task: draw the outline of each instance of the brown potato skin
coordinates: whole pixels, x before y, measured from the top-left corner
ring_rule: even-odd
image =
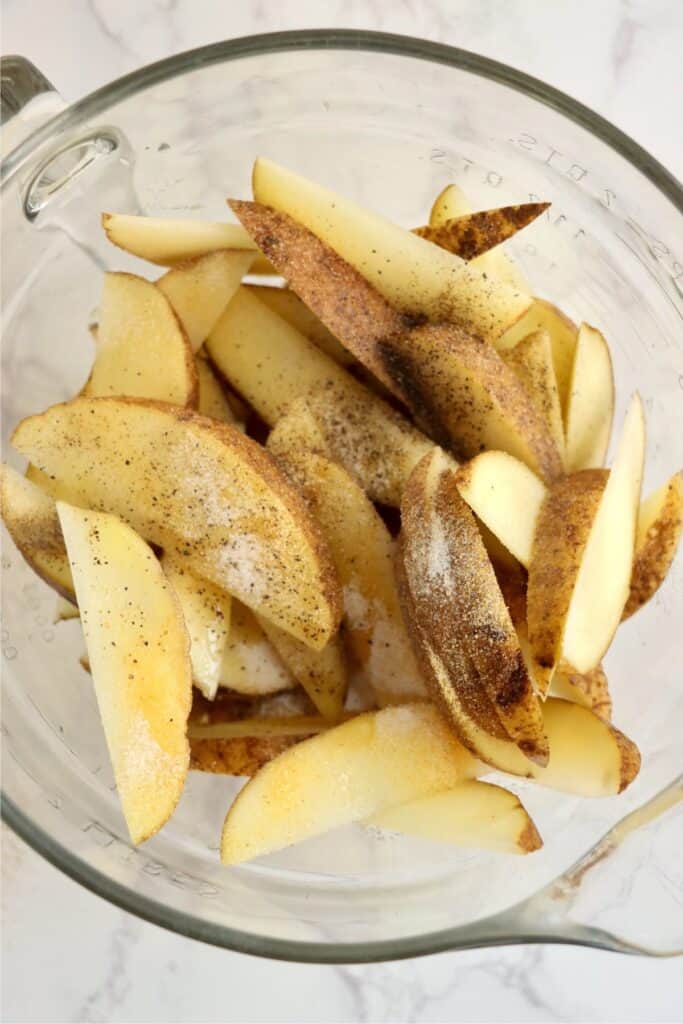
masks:
[[[476,212],[453,218],[438,226],[424,226],[414,229],[414,233],[430,241],[444,249],[469,261],[479,256],[508,239],[532,222],[552,204],[545,202],[514,205]]]
[[[534,537],[527,589],[527,616],[530,644],[538,667],[537,682],[546,692],[559,657],[564,626],[577,576],[590,531],[609,475],[607,470],[592,469],[580,471],[563,478],[552,485],[541,507]]]
[[[205,739],[190,737],[190,770],[212,773],[251,777],[264,765],[285,750],[310,736],[306,734],[301,736],[237,737],[226,739]]]
[[[622,616],[623,621],[631,616],[653,597],[666,577],[674,558],[683,529],[683,471],[679,471],[669,482],[665,501],[659,514],[649,527],[643,543],[636,548],[631,580],[629,596]]]

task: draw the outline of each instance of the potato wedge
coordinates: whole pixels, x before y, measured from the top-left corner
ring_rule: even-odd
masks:
[[[417,461],[433,444],[385,402],[374,395],[294,328],[281,319],[243,287],[232,301],[206,343],[209,355],[223,377],[244,396],[269,425],[275,424],[297,399],[304,399],[324,436],[332,456],[344,466],[373,499],[398,506],[404,482]]]
[[[527,591],[527,616],[529,640],[536,667],[534,677],[541,696],[545,696],[562,654],[564,633],[572,597],[593,525],[604,494],[609,475],[607,470],[592,469],[577,472],[558,481],[550,487],[538,515],[532,548]]]
[[[526,465],[505,452],[489,451],[483,453],[458,468],[456,479],[459,493],[476,515],[513,556],[527,569],[531,560],[533,540],[538,516],[547,492],[545,485]]]
[[[636,393],[628,409],[614,462],[588,538],[572,594],[562,642],[562,658],[577,672],[585,674],[598,665],[609,645],[620,621],[629,596],[633,562],[645,447],[645,422],[640,398]]]
[[[77,606],[73,602],[58,595],[53,622],[55,623],[72,620],[78,618],[80,614]]]
[[[337,719],[342,712],[348,684],[346,663],[340,636],[333,637],[321,651],[313,651],[305,645],[264,619],[260,619],[259,623],[268,639],[294,677],[302,686],[322,716],[328,719]]]
[[[654,596],[664,580],[672,564],[683,529],[683,470],[671,476],[668,482],[642,502],[638,515],[636,545],[628,599],[621,619],[628,618]]]
[[[412,704],[367,713],[294,746],[266,765],[237,796],[225,819],[221,842],[221,858],[224,864],[235,864],[269,853],[341,825],[362,820],[385,807],[441,791],[476,773],[478,765],[462,748],[436,710],[427,704]]]
[[[384,523],[368,498],[342,467],[304,447],[276,429],[269,437],[268,448],[292,479],[303,491],[329,545],[342,588],[344,609],[344,634],[356,663],[363,671],[381,705],[426,697],[426,691],[407,633],[400,606],[394,573],[394,543]],[[325,709],[315,700],[323,714]],[[304,680],[295,673],[305,687]]]
[[[191,704],[191,674],[189,640],[177,599],[149,546],[125,522],[109,514],[83,510],[59,501],[57,510],[71,565],[95,691],[112,762],[117,788],[131,839],[136,846],[157,832],[170,817],[183,789],[189,763],[189,747],[185,731]]]
[[[158,399],[180,405],[196,406],[198,384],[193,354],[184,331],[167,298],[150,282],[128,273],[107,273],[105,277],[99,312],[100,317],[94,364],[82,394],[90,396],[125,396]]]
[[[233,599],[230,630],[223,655],[220,676],[220,685],[243,695],[254,696],[268,695],[290,690],[296,685],[296,681],[266,636],[254,613],[239,601]]]
[[[255,253],[255,259],[251,266],[252,272],[271,272],[269,265],[256,251],[254,243],[241,226],[231,223],[178,219],[166,219],[132,215],[102,213],[102,226],[110,242],[133,255],[162,266],[172,267],[191,259],[221,250],[241,250]]]
[[[466,744],[474,744],[470,734],[461,724],[460,704],[466,704],[474,724],[494,738],[511,739],[525,756],[543,765],[548,760],[548,746],[544,735],[541,709],[526,668],[514,626],[472,514],[458,493],[454,472],[437,449],[418,464],[406,486],[402,506],[402,552],[404,579],[411,606],[405,610],[428,645],[427,659],[438,658],[445,671],[431,675],[434,696]]]
[[[200,414],[222,422],[241,427],[228,400],[222,385],[208,361],[200,356],[196,356],[196,365],[198,380],[198,404],[197,409]]]
[[[372,815],[363,823],[376,828],[463,847],[493,850],[500,853],[527,854],[539,849],[543,844],[535,825],[517,796],[504,788],[484,782],[470,780],[461,782],[451,789],[404,804],[389,807]]]
[[[167,298],[185,330],[193,352],[198,351],[241,283],[242,277],[248,272],[256,254],[248,251],[230,250],[218,250],[189,260],[173,267],[155,283]]]
[[[550,202],[520,204],[469,213],[449,218],[437,225],[432,224],[414,229],[414,233],[467,261],[473,260],[507,240],[532,222],[550,207]]]
[[[534,404],[541,415],[558,452],[564,457],[565,442],[561,403],[555,375],[552,352],[552,346],[549,333],[544,330],[535,332],[523,339],[512,349],[504,353],[505,362],[510,366],[526,387]]]
[[[532,306],[495,344],[499,351],[505,351],[514,347],[525,337],[540,330],[547,330],[551,340],[555,373],[563,414],[566,414],[571,386],[572,369],[577,341],[577,327],[557,307],[542,299],[534,298]]]
[[[490,345],[450,324],[411,326],[362,275],[319,238],[286,215],[253,203],[231,202],[234,211],[288,282],[292,288],[360,361],[410,409],[417,424],[437,442],[453,450],[457,456],[470,457],[487,447],[510,451],[543,475],[552,478],[562,471],[562,459],[523,384]]]
[[[612,718],[612,703],[608,680],[603,668],[600,664],[588,673],[581,675],[571,672],[564,672],[560,667],[554,674],[549,691],[551,696],[558,697],[581,704],[589,708],[597,715],[608,721]]]
[[[217,691],[221,675],[222,662],[230,627],[231,598],[227,593],[208,581],[198,577],[187,570],[182,559],[175,555],[165,553],[161,560],[162,569],[178,600],[190,641],[190,657],[194,683],[208,699],[213,699]]]
[[[615,390],[612,363],[608,346],[601,332],[584,323],[579,328],[567,398],[565,422],[567,468],[569,472],[586,468],[601,467],[604,463],[610,437],[614,410]]]
[[[518,268],[501,245],[497,246],[475,258],[474,264],[482,272],[524,293],[530,294],[532,289]],[[437,228],[454,218],[466,217],[473,212],[471,204],[461,189],[455,183],[443,188],[432,206],[429,220],[430,226]]]
[[[254,165],[252,183],[255,201],[285,213],[314,233],[364,276],[394,307],[411,316],[426,316],[434,320],[455,319],[467,330],[492,342],[524,314],[530,306],[529,297],[504,284],[489,279],[484,272],[349,200],[266,159],[258,158]]]
[[[312,731],[294,735],[252,736],[219,739],[207,739],[190,737],[190,750],[191,754],[190,769],[215,774],[225,774],[233,776],[248,777],[254,776],[258,770],[289,748],[309,737]]]
[[[75,598],[72,576],[54,499],[45,493],[40,487],[6,464],[0,464],[0,512],[11,537],[27,564],[62,597],[73,603]]]
[[[322,648],[337,629],[341,615],[341,596],[329,552],[303,501],[261,447],[230,426],[210,420],[184,409],[160,403],[108,398],[79,398],[22,421],[13,434],[13,444],[40,469],[59,481],[60,492],[75,504],[118,513],[147,539],[185,558],[188,569],[231,593],[317,650]]]
[[[343,366],[352,366],[356,361],[352,355],[325,326],[319,319],[290,288],[279,288],[254,284],[244,286],[270,309],[311,341],[326,354]]]

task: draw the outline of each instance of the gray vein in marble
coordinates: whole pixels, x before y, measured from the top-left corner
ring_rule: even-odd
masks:
[[[128,971],[129,961],[133,948],[139,939],[141,923],[130,915],[122,913],[120,925],[112,931],[107,962],[107,969],[104,979],[88,993],[74,1017],[74,1022],[86,1024],[112,1020],[111,1012],[122,1004],[131,988],[132,983]]]

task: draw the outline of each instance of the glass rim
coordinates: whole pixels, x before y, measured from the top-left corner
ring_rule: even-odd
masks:
[[[1,164],[2,188],[42,145],[58,134],[151,86],[195,69],[247,57],[296,50],[357,50],[420,59],[479,75],[519,91],[566,116],[602,141],[632,164],[683,214],[683,187],[674,175],[628,135],[578,101],[542,81],[499,62],[456,47],[402,35],[351,29],[314,29],[250,35],[189,50],[151,64],[119,78],[74,103],[42,125],[19,144]],[[614,948],[609,936],[596,931],[593,936],[516,930],[510,916],[513,908],[466,925],[397,939],[347,943],[309,942],[261,936],[205,920],[135,892],[132,888],[113,880],[62,845],[29,817],[3,791],[1,809],[2,819],[35,851],[77,883],[115,905],[147,921],[187,937],[238,952],[279,960],[321,964],[366,963],[407,958],[461,949],[540,942]]]

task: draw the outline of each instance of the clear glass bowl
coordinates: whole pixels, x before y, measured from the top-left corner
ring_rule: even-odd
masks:
[[[8,459],[7,437],[19,418],[72,395],[85,378],[92,349],[86,325],[98,300],[103,269],[138,269],[136,262],[105,242],[98,222],[101,210],[225,218],[225,196],[248,196],[250,168],[256,154],[266,154],[409,225],[424,222],[432,198],[447,182],[458,181],[477,205],[497,205],[540,197],[553,201],[548,216],[510,247],[538,292],[606,331],[615,356],[620,419],[630,392],[641,389],[649,416],[647,490],[683,464],[683,275],[681,187],[660,165],[619,131],[571,99],[515,71],[463,51],[401,37],[344,31],[290,33],[235,40],[177,56],[119,80],[51,118],[16,147],[3,164],[4,276],[3,327],[3,441]],[[516,782],[545,839],[544,851],[517,860],[374,835],[357,826],[229,871],[218,863],[217,846],[222,818],[238,782],[193,773],[177,813],[160,835],[137,850],[130,847],[115,793],[90,681],[77,663],[83,648],[77,623],[53,624],[54,596],[31,572],[8,541],[3,552],[3,763],[6,819],[35,849],[80,882],[132,912],[184,934],[241,951],[292,960],[337,962],[389,959],[448,949],[528,941],[582,942],[613,949],[666,953],[683,947],[681,851],[683,816],[668,809],[681,798],[683,711],[680,632],[683,598],[680,566],[650,605],[622,628],[607,662],[618,724],[638,742],[644,758],[641,776],[622,797],[589,802]],[[655,803],[599,842],[621,818],[652,799]],[[55,109],[49,93],[41,94],[42,109]]]

